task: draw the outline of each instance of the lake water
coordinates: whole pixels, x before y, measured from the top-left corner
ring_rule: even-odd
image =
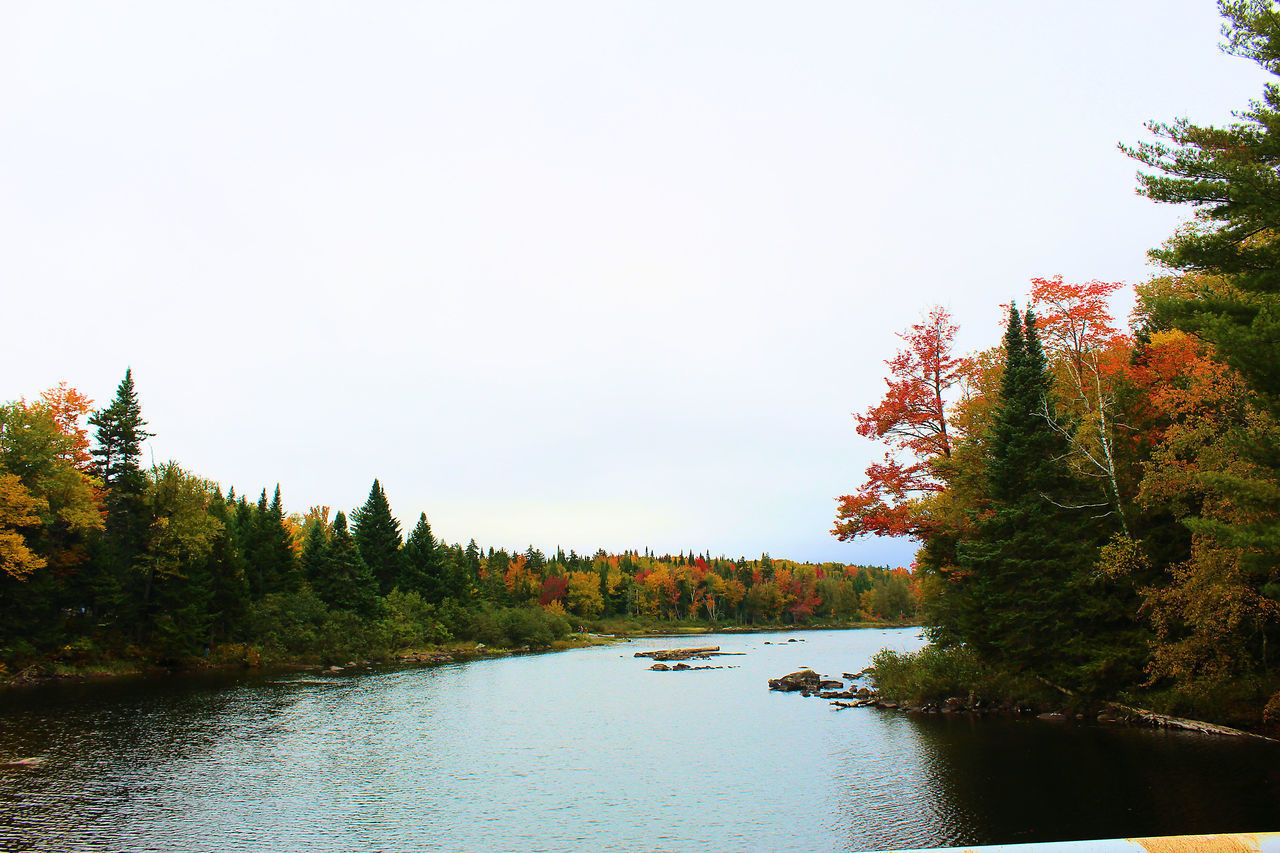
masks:
[[[875,709],[832,710],[824,700],[768,691],[765,680],[808,665],[827,675],[859,671],[882,646],[906,651],[922,644],[914,629],[736,635],[639,640],[616,646],[413,669],[380,669],[331,676],[312,673],[243,674],[41,687],[0,694],[0,761],[40,756],[38,767],[0,768],[0,850],[366,850],[564,851],[621,850],[827,851],[1280,829],[1280,745],[1249,740],[1019,719],[914,716]],[[746,654],[707,661],[731,669],[652,673],[634,651],[705,643]]]

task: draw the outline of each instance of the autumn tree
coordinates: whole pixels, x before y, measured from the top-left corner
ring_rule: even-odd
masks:
[[[0,573],[16,580],[25,580],[33,572],[44,567],[47,561],[32,550],[24,532],[39,525],[41,521],[39,513],[47,508],[47,504],[30,493],[17,476],[0,470]]]
[[[929,519],[918,498],[938,492],[943,488],[937,468],[939,462],[952,456],[952,440],[946,414],[946,396],[959,379],[962,362],[952,354],[952,342],[957,329],[945,308],[933,307],[924,320],[898,336],[907,344],[888,362],[887,390],[881,402],[861,414],[855,414],[858,433],[889,445],[883,459],[867,467],[865,484],[854,494],[838,497],[839,506],[833,534],[843,542],[863,535],[922,537],[929,528]]]
[[[1051,420],[1050,424],[1066,441],[1079,474],[1097,480],[1106,503],[1095,507],[1114,519],[1119,533],[1129,535],[1126,509],[1130,496],[1122,485],[1123,474],[1117,446],[1117,380],[1127,367],[1133,343],[1114,326],[1108,299],[1123,285],[1119,282],[1092,281],[1083,283],[1064,282],[1061,276],[1033,279],[1029,306],[1036,311],[1037,325],[1048,354],[1060,368],[1059,399],[1070,406],[1071,422]]]
[[[1155,202],[1190,205],[1195,219],[1150,255],[1169,268],[1198,277],[1199,285],[1160,301],[1156,309],[1171,325],[1210,345],[1214,356],[1229,365],[1245,383],[1261,416],[1280,422],[1280,184],[1280,83],[1273,79],[1264,85],[1261,98],[1236,114],[1237,120],[1222,127],[1198,125],[1184,119],[1147,124],[1156,139],[1123,149],[1148,170],[1138,174],[1139,191]],[[1280,492],[1280,431],[1255,425],[1237,432],[1233,463],[1224,468],[1198,467],[1196,488],[1217,496],[1230,512],[1214,512],[1214,505],[1184,520],[1200,544],[1212,544],[1214,573],[1240,579],[1241,590],[1262,596],[1247,608],[1264,615],[1253,629],[1258,638],[1280,638],[1280,517],[1273,511]],[[1280,12],[1269,0],[1224,0],[1218,5],[1226,20],[1224,51],[1252,61],[1274,78],[1280,75]],[[1201,572],[1188,565],[1174,571],[1173,588],[1184,588],[1210,564],[1202,562]],[[1267,711],[1280,720],[1280,692],[1276,690]]]

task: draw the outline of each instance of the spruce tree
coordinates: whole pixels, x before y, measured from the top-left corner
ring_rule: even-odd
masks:
[[[348,526],[345,515],[340,510],[336,515],[328,541],[312,584],[314,592],[332,608],[352,611],[366,618],[374,618],[379,614],[381,600],[378,595],[376,581],[371,570],[363,560]]]
[[[1066,438],[1052,400],[1052,380],[1030,309],[1022,319],[1012,307],[1004,342],[1005,363],[993,423],[986,440],[986,502],[974,524],[975,535],[958,546],[959,568],[942,600],[940,632],[944,639],[964,641],[987,659],[1017,670],[1027,670],[1080,686],[1080,669],[1088,659],[1086,614],[1090,612],[1089,576],[1096,556],[1100,530],[1079,502],[1080,489],[1065,466]]]
[[[111,404],[89,416],[88,423],[94,428],[95,446],[91,449],[95,471],[103,483],[105,518],[91,580],[98,617],[128,635],[135,637],[142,626],[142,591],[138,564],[145,549],[149,520],[145,497],[146,479],[141,467],[142,445],[152,434],[146,431],[131,373],[128,368]]]
[[[366,503],[352,513],[353,535],[361,556],[376,578],[380,595],[386,595],[399,581],[403,571],[402,538],[400,524],[393,516],[388,501],[379,481],[375,478]]]
[[[403,549],[403,571],[400,586],[403,591],[418,591],[428,602],[439,602],[444,596],[440,567],[440,556],[435,539],[425,513],[421,513],[418,521],[408,538]]]
[[[246,536],[246,549],[249,565],[250,586],[255,598],[269,594],[295,591],[298,587],[297,564],[292,545],[292,537],[285,523],[279,485],[277,483],[272,500],[268,502],[264,488],[256,505],[251,511],[243,529]]]

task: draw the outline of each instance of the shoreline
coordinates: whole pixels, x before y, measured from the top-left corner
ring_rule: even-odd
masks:
[[[241,649],[237,657],[224,648],[225,657],[214,660],[195,658],[168,665],[139,661],[117,660],[96,664],[75,665],[51,661],[33,663],[0,680],[0,692],[63,683],[99,683],[127,679],[153,679],[205,673],[248,671],[285,671],[339,673],[356,668],[395,666],[428,666],[526,654],[543,654],[624,642],[632,639],[730,634],[860,630],[894,630],[922,626],[911,622],[855,622],[846,624],[786,625],[674,626],[665,628],[655,625],[571,635],[546,647],[489,648],[480,643],[434,646],[403,649],[389,656],[347,661],[341,664],[326,664],[313,658],[295,659],[264,659],[256,648]]]

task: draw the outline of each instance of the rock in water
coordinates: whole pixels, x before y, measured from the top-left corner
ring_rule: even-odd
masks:
[[[796,691],[816,691],[822,679],[817,673],[810,669],[803,669],[772,680],[768,682],[770,690],[777,690],[785,692]]]

